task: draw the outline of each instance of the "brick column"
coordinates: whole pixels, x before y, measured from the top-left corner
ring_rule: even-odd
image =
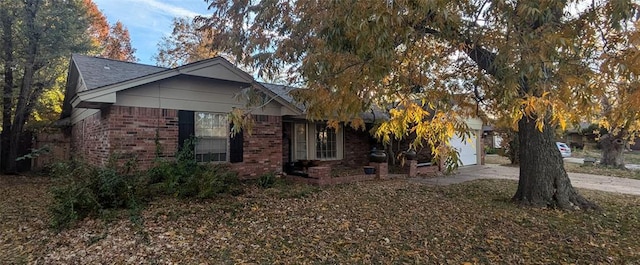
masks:
[[[417,160],[409,160],[408,163],[408,177],[416,177],[418,173],[417,162]]]
[[[331,178],[331,167],[317,166],[316,167],[312,167],[308,168],[308,176],[311,178],[318,179],[318,183],[319,185],[323,185],[330,184]]]
[[[376,179],[388,179],[388,165],[386,162],[380,163],[375,163],[371,162],[370,165],[371,167],[372,165],[375,169]]]

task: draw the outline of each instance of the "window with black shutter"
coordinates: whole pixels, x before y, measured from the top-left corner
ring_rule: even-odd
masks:
[[[179,131],[178,136],[179,147],[182,148],[186,140],[192,137],[195,137],[194,150],[195,160],[199,162],[219,162],[228,161],[235,163],[243,161],[243,132],[235,134],[231,139],[229,136],[230,129],[227,114],[221,113],[197,112],[180,110],[178,114]]]
[[[178,144],[179,144],[178,148],[182,148],[185,141],[191,137],[195,136],[194,117],[194,111],[190,111],[180,110],[178,113]]]
[[[230,140],[230,162],[233,163],[243,162],[243,132],[241,131],[232,136]]]

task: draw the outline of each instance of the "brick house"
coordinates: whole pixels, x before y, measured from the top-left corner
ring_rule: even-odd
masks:
[[[225,59],[218,57],[171,69],[108,59],[74,54],[70,63],[61,120],[70,127],[72,154],[94,165],[104,165],[111,159],[125,160],[136,159],[140,169],[149,168],[157,157],[173,157],[181,144],[192,135],[198,138],[195,149],[196,159],[202,162],[226,162],[243,177],[250,178],[272,171],[281,172],[285,163],[300,160],[318,160],[331,165],[357,166],[366,165],[373,141],[367,132],[352,129],[347,126],[336,130],[329,128],[322,122],[311,122],[305,119],[304,109],[295,103],[289,95],[290,87],[258,83],[248,74],[237,68]],[[266,106],[252,111],[255,123],[251,134],[245,132],[230,138],[230,123],[227,117],[232,108],[244,108],[246,102],[233,96],[250,85],[272,99]]]

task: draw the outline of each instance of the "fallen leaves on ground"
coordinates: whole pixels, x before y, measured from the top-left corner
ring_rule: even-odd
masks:
[[[581,193],[603,206],[602,212],[567,212],[544,209],[521,208],[510,203],[509,199],[516,189],[514,181],[484,180],[445,187],[432,187],[400,180],[359,183],[322,188],[312,188],[301,185],[286,185],[268,189],[248,188],[248,192],[238,197],[225,196],[210,200],[157,199],[146,206],[140,222],[131,222],[125,214],[115,219],[86,219],[71,228],[58,233],[49,229],[47,207],[50,197],[47,192],[52,183],[45,178],[1,176],[0,181],[0,263],[67,263],[84,264],[104,263],[127,264],[168,263],[189,264],[313,264],[317,263],[342,264],[380,263],[389,264],[429,264],[438,263],[461,264],[551,264],[594,264],[603,263],[626,264],[640,263],[640,197],[628,196],[582,190]]]

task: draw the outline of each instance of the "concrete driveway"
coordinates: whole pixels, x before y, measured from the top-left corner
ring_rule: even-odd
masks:
[[[411,178],[410,181],[431,185],[449,185],[479,179],[505,179],[518,180],[519,171],[519,167],[504,166],[493,164],[481,165],[468,166],[459,168],[457,173],[453,175],[430,178]],[[612,177],[578,173],[568,173],[573,187],[620,193],[623,194],[640,195],[640,180]]]

